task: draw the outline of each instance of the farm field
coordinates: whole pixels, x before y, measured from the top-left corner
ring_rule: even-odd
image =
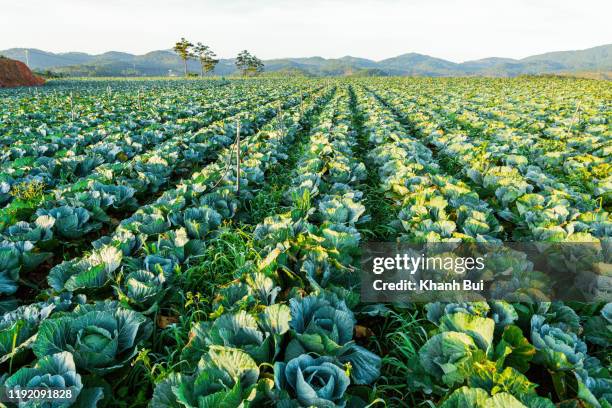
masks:
[[[41,406],[114,407],[479,407],[612,407],[612,303],[608,303],[612,289],[612,83],[592,80],[524,77],[511,79],[449,78],[106,80],[55,80],[43,87],[0,91],[0,385],[7,387],[71,387],[72,401]],[[591,242],[605,249],[597,271],[602,284],[597,302],[547,302],[517,285],[518,302],[360,303],[359,254],[363,243],[396,242]],[[508,268],[530,269],[525,260],[511,253],[499,261],[499,274]]]

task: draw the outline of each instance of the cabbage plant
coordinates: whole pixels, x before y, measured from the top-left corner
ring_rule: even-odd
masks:
[[[288,345],[285,354],[286,361],[308,352],[323,356],[334,356],[338,365],[343,366],[347,364],[351,364],[351,377],[354,382],[360,384],[368,384],[374,381],[380,375],[381,360],[379,356],[354,343],[352,339],[354,327],[356,321],[352,311],[347,307],[345,302],[330,293],[311,295],[301,298],[294,298],[290,299],[291,317],[290,324],[294,337]]]
[[[444,384],[450,386],[462,383],[469,374],[472,362],[472,357],[477,350],[477,346],[472,338],[464,333],[449,331],[437,334],[429,339],[419,350],[419,360],[425,371]]]
[[[306,354],[295,358],[286,363],[279,362],[275,364],[274,369],[275,383],[277,388],[281,393],[281,400],[293,397],[299,402],[299,406],[306,407],[326,407],[330,408],[343,407],[347,404],[345,392],[350,384],[350,380],[345,371],[333,363],[333,359],[327,356],[315,358]]]
[[[484,390],[479,388],[461,387],[454,391],[438,408],[529,408],[511,394],[504,392],[499,392],[492,396]],[[530,405],[530,407],[547,408],[555,408],[551,401],[547,403],[541,403],[537,405]]]
[[[72,293],[63,293],[62,295],[53,297],[46,301],[20,306],[13,310],[2,314],[0,318],[0,357],[13,353],[17,353],[24,349],[29,340],[31,341],[36,334],[39,326],[41,322],[50,317],[52,313],[67,311],[78,304],[82,304],[86,301],[84,296],[73,296]]]
[[[82,289],[92,289],[102,287],[109,282],[112,277],[114,272],[120,267],[123,257],[121,250],[113,246],[107,245],[94,250],[90,256],[84,259],[77,259],[64,262],[52,268],[47,278],[50,286],[57,291],[74,291]]]
[[[534,315],[531,320],[531,340],[537,351],[534,361],[543,365],[552,370],[557,370],[564,371],[582,368],[587,351],[586,344],[574,333],[570,331],[565,331],[561,328],[552,324],[547,323],[545,317],[541,315]]]
[[[91,221],[91,213],[84,208],[67,206],[62,206],[46,210],[48,209],[39,209],[36,213],[39,217],[43,216],[47,216],[54,219],[53,230],[57,233],[59,237],[72,240],[77,239],[82,237],[91,231],[99,228],[100,224]]]
[[[137,354],[139,344],[150,336],[153,329],[152,322],[141,314],[118,306],[116,302],[105,301],[90,305],[78,305],[73,312],[58,317],[45,320],[40,326],[37,338],[32,347],[35,354],[39,358],[62,351],[72,352],[77,367],[95,374],[104,375],[122,367],[133,357]]]
[[[188,408],[221,407],[233,408],[246,407],[256,407],[260,401],[267,399],[271,386],[264,380],[258,381],[260,371],[254,360],[247,354],[239,349],[217,346],[213,346],[202,358],[198,364],[196,371],[193,375],[173,374],[156,385],[151,403],[151,408]]]
[[[4,294],[9,295],[15,293],[17,290],[17,282],[19,278],[19,274],[21,267],[19,260],[19,251],[13,247],[0,247],[0,294]]]
[[[52,229],[55,223],[55,219],[49,216],[41,216],[36,219],[34,223],[31,224],[24,221],[19,222],[7,228],[5,233],[9,240],[14,241],[29,241],[33,242],[46,241],[52,239],[53,235]]]
[[[65,351],[45,356],[39,359],[34,366],[30,368],[26,367],[22,368],[4,381],[4,387],[12,389],[29,389],[33,388],[46,389],[59,389],[71,391],[71,397],[63,400],[39,402],[35,400],[24,401],[18,403],[19,408],[66,408],[70,407],[95,408],[104,395],[102,387],[85,388],[80,375],[77,371],[75,362],[71,353]]]

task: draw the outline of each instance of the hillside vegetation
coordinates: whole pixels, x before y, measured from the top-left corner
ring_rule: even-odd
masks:
[[[481,76],[510,77],[529,74],[572,73],[588,72],[590,76],[607,77],[599,73],[612,71],[612,45],[609,44],[584,50],[555,52],[532,56],[520,60],[505,58],[489,58],[457,63],[417,53],[409,53],[379,61],[347,56],[335,59],[327,59],[320,57],[275,59],[264,61],[266,72],[285,72],[298,73],[308,76],[452,76]],[[135,55],[119,52],[109,52],[97,55],[74,52],[57,54],[29,48],[29,60],[31,69],[44,70],[48,69],[73,76],[165,76],[173,74],[180,74],[183,70],[183,63],[179,56],[169,50],[154,51],[143,55]],[[217,75],[232,75],[237,73],[234,59],[221,59],[212,74]],[[0,52],[5,56],[25,62],[25,49],[15,48]],[[196,73],[201,72],[198,61],[188,61],[188,71]]]

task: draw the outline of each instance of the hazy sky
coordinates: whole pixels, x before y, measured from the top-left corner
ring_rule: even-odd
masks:
[[[309,56],[338,57],[349,55],[379,60],[408,52],[418,52],[459,62],[466,60],[494,56],[518,58],[549,51],[587,48],[612,42],[612,0],[317,0],[284,1],[271,0],[0,0],[0,49],[16,47],[33,47],[55,52],[78,51],[99,53],[111,50],[139,53],[168,48],[181,36],[210,45],[220,57],[231,57],[245,47],[261,58]]]

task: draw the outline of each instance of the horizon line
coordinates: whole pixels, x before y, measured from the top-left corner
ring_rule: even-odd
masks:
[[[294,57],[278,57],[263,59],[265,61],[295,59],[301,59],[320,58],[328,60],[336,60],[349,57],[363,59],[377,63],[390,59],[406,55],[413,54],[425,56],[458,64],[496,58],[501,59],[508,59],[518,61],[531,57],[545,54],[561,52],[573,52],[589,50],[595,48],[603,47],[612,45],[612,43],[606,43],[585,48],[577,49],[568,49],[548,51],[542,53],[529,55],[521,58],[506,57],[500,56],[492,56],[475,59],[464,60],[459,62],[419,52],[408,52],[377,60],[369,58],[349,55],[344,55],[340,57],[325,57],[321,55]],[[71,54],[84,54],[92,56],[98,56],[110,53],[119,53],[128,54],[134,56],[143,56],[154,52],[165,51],[173,52],[171,48],[151,50],[141,54],[127,51],[111,50],[98,53],[93,53],[81,51],[66,51],[62,52],[50,51],[39,48],[31,47],[12,47],[0,51],[19,50],[35,50],[56,55]],[[230,60],[236,57],[218,57],[221,59]]]

